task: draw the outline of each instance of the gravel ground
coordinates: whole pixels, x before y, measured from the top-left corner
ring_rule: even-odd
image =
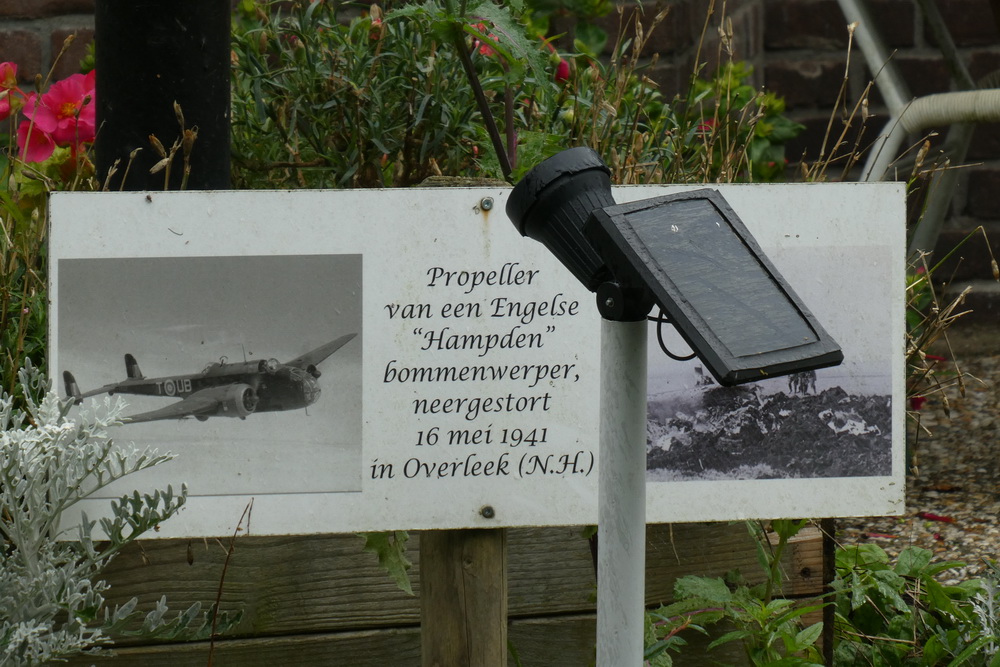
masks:
[[[950,390],[948,411],[941,397],[931,396],[920,410],[921,432],[914,438],[912,420],[908,425],[914,466],[907,480],[905,515],[898,517],[875,517],[838,520],[838,540],[843,544],[875,542],[894,555],[909,544],[933,550],[936,561],[955,560],[964,562],[967,566],[943,572],[942,581],[949,583],[979,576],[987,569],[982,559],[1000,559],[1000,389],[1000,347],[996,327],[952,333],[952,343],[965,345],[955,353],[961,361],[956,368],[973,377],[967,380],[965,396]],[[944,367],[954,373],[957,365],[951,362]]]

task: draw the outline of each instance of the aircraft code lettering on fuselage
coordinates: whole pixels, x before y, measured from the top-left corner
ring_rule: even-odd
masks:
[[[175,380],[169,379],[156,383],[157,393],[161,395],[172,396],[179,394],[191,393],[192,389],[191,378],[179,378]]]

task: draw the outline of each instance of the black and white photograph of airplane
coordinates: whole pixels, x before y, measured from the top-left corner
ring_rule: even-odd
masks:
[[[105,258],[59,260],[58,369],[53,369],[63,392],[84,409],[102,409],[107,396],[125,403],[113,437],[177,455],[169,464],[194,495],[343,492],[360,490],[361,442],[362,261],[360,255]]]
[[[273,358],[257,361],[230,362],[224,357],[217,362],[210,362],[200,373],[162,377],[147,377],[143,375],[134,356],[126,352],[124,360],[127,379],[81,393],[74,375],[68,370],[63,372],[66,395],[80,405],[85,398],[104,393],[175,397],[182,399],[160,409],[122,417],[125,424],[168,419],[182,419],[190,417],[205,421],[212,417],[230,417],[244,419],[251,414],[305,408],[319,400],[321,390],[317,381],[321,374],[317,366],[357,335],[352,333],[341,337],[286,363]]]

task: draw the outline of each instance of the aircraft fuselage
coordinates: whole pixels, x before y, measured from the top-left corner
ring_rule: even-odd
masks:
[[[243,364],[233,364],[231,369],[224,372],[212,372],[215,368],[210,368],[206,373],[126,380],[117,384],[108,394],[114,393],[185,398],[204,389],[240,384],[248,385],[254,390],[257,400],[254,412],[280,411],[307,407],[318,401],[321,391],[318,381],[303,369],[287,368],[279,373],[269,373],[256,370],[249,372],[239,369]]]
[[[201,421],[214,417],[244,418],[256,412],[284,411],[307,407],[317,401],[321,392],[317,379],[321,374],[317,366],[357,335],[351,332],[284,363],[272,359],[229,363],[223,356],[218,363],[209,363],[201,373],[156,377],[144,377],[135,358],[130,352],[124,356],[127,379],[81,393],[74,375],[68,369],[62,373],[67,393],[78,404],[85,398],[103,393],[155,396],[180,399],[166,406],[122,418],[123,424],[168,419],[181,419],[193,417]]]

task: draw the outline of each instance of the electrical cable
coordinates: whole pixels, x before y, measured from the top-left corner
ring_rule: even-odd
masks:
[[[695,352],[687,356],[680,356],[669,351],[663,339],[662,330],[663,324],[672,324],[672,323],[661,308],[658,316],[654,317],[651,316],[646,319],[657,323],[657,340],[662,351],[670,358],[677,361],[688,361],[693,359],[697,356]]]

